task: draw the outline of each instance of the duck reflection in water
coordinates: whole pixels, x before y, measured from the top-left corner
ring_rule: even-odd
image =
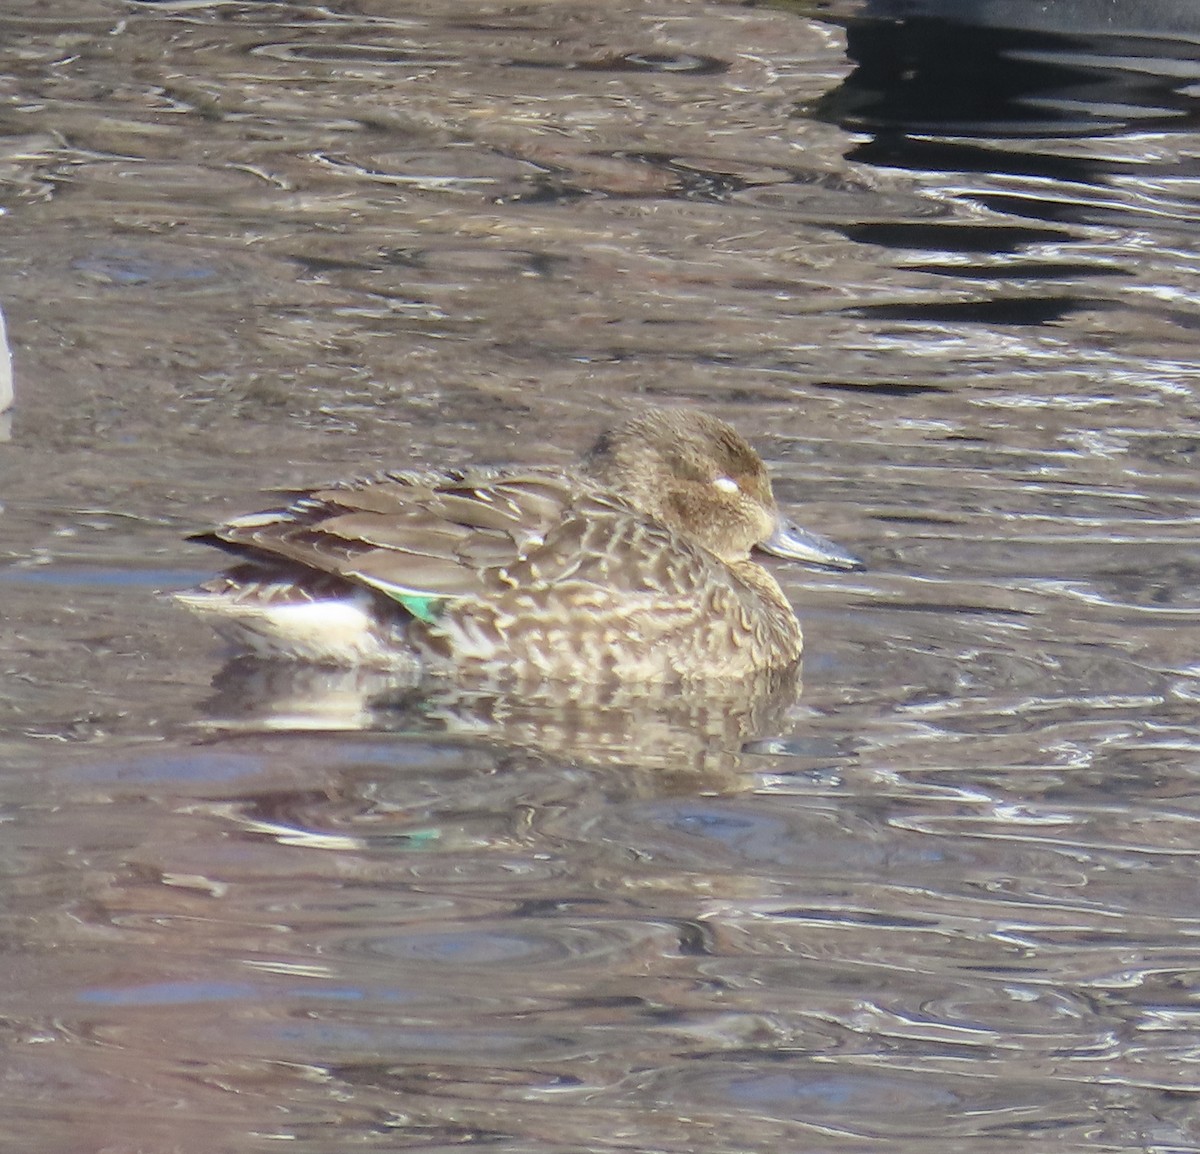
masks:
[[[735,792],[745,786],[737,777],[747,766],[745,748],[757,739],[790,735],[796,723],[788,717],[802,690],[800,663],[781,671],[767,670],[733,681],[669,683],[594,683],[585,688],[564,683],[473,683],[464,679],[432,678],[408,687],[384,671],[327,667],[242,656],[228,661],[216,676],[203,712],[227,737],[242,732],[370,732],[493,745],[501,750],[503,765],[522,765],[526,758],[582,766],[653,772],[655,780],[644,785],[658,796],[666,786],[662,775],[679,774],[684,791]],[[765,751],[816,757],[819,763],[840,755],[839,749],[790,737],[780,752],[772,739]]]
[[[478,686],[502,686],[506,699],[557,700],[568,713],[610,714],[602,728],[615,735],[647,731],[650,719],[629,717],[617,727],[613,714],[678,709],[693,714],[691,728],[710,729],[717,717],[739,714],[753,727],[758,703],[795,698],[802,645],[800,625],[777,581],[753,556],[755,550],[845,570],[862,567],[852,553],[783,519],[761,458],[727,423],[692,410],[649,409],[600,437],[578,469],[472,467],[454,470],[393,472],[303,493],[283,507],[236,519],[198,538],[235,555],[235,568],[176,598],[208,619],[240,650],[259,658],[381,675],[392,695],[422,687],[450,708],[448,686],[475,687],[466,715],[494,719],[499,696]],[[580,734],[582,717],[565,726]]]

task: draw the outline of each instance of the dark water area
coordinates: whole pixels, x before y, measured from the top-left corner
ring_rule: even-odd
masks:
[[[767,4],[700,3],[342,4],[19,0],[6,8],[0,45],[0,292],[15,364],[15,397],[0,439],[0,1149],[75,1152],[431,1150],[566,1151],[1200,1151],[1200,628],[1197,540],[1200,18],[1173,2]],[[772,566],[805,625],[803,682],[675,694],[640,688],[395,687],[379,675],[232,662],[210,630],[163,598],[220,564],[185,534],[271,502],[270,490],[418,464],[572,462],[600,428],[644,401],[701,407],[733,422],[762,451],[788,514],[867,558],[864,574]]]

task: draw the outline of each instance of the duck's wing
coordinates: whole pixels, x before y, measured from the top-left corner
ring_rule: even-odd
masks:
[[[521,556],[506,564],[498,575],[504,585],[525,591],[567,584],[602,588],[623,599],[645,593],[659,595],[676,592],[688,597],[698,585],[711,584],[725,569],[715,558],[668,528],[639,514],[618,498],[596,491],[577,494],[556,524],[549,528],[541,541],[531,542]]]
[[[565,474],[533,469],[521,472],[478,469],[429,472],[393,472],[306,493],[282,508],[237,518],[198,538],[248,560],[326,573],[376,589],[406,604],[413,598],[452,599],[483,594],[491,575],[519,562],[563,522],[578,495],[577,480]]]
[[[605,493],[580,493],[544,538],[511,563],[486,572],[486,594],[470,604],[449,605],[423,637],[425,649],[443,660],[500,665],[552,680],[602,676],[639,680],[686,676],[740,677],[757,668],[787,666],[800,655],[800,633],[794,614],[771,575],[750,562],[734,567]]]

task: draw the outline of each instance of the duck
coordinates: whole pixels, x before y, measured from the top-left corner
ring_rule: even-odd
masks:
[[[204,617],[244,655],[325,665],[388,670],[414,680],[438,673],[558,681],[609,679],[627,683],[726,680],[797,666],[803,647],[801,624],[777,580],[757,559],[760,553],[846,571],[863,568],[861,559],[832,541],[792,524],[780,511],[762,458],[728,422],[688,408],[646,408],[601,435],[576,468],[482,466],[389,471],[295,494],[279,507],[235,518],[191,538],[233,555],[233,566],[200,586],[173,594],[182,606]]]

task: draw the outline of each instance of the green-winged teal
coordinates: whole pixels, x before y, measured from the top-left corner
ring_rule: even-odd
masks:
[[[843,569],[860,568],[859,560],[831,542],[790,525],[778,512],[765,466],[754,451],[727,423],[697,411],[650,409],[601,436],[577,471],[494,467],[393,472],[306,493],[283,508],[241,517],[197,538],[237,555],[240,564],[198,588],[175,595],[184,605],[211,618],[218,631],[250,653],[335,665],[364,665],[416,673],[444,671],[553,679],[612,677],[627,680],[728,678],[795,664],[801,654],[801,627],[775,578],[751,558],[752,549]]]

